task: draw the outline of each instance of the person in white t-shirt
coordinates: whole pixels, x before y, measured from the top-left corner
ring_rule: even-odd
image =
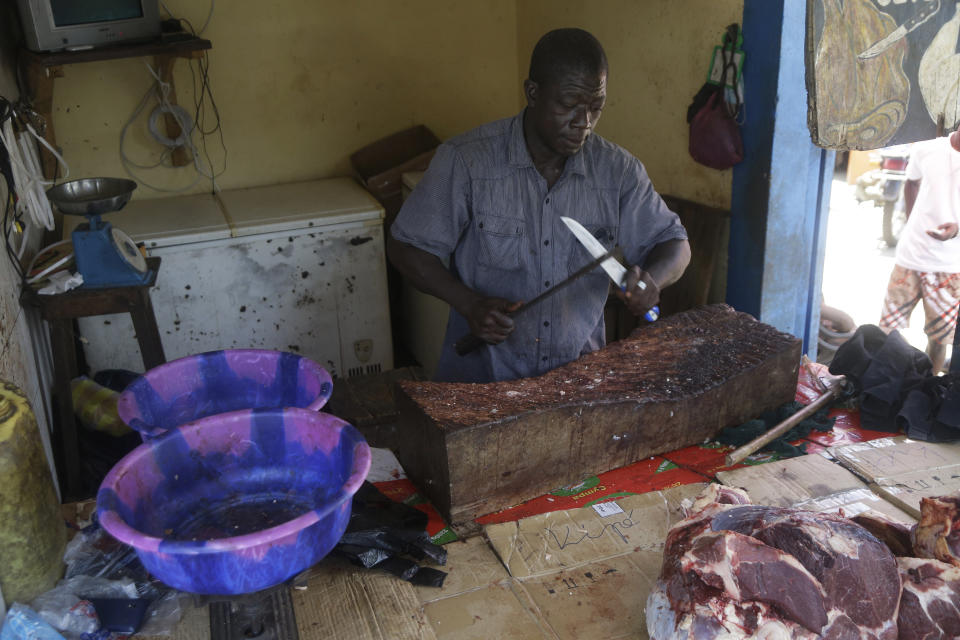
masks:
[[[880,327],[887,332],[908,327],[910,314],[922,298],[926,321],[924,328],[928,341],[926,352],[932,362],[934,372],[940,372],[944,364],[946,348],[953,340],[960,300],[960,242],[957,237],[960,226],[960,129],[948,136],[914,144],[907,169],[904,190],[907,220],[897,246],[896,262],[889,281],[881,318]]]

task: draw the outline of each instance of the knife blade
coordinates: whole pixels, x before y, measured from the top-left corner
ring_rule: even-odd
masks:
[[[589,254],[595,258],[599,258],[607,251],[601,242],[576,220],[562,215],[560,220],[566,225]],[[601,262],[601,266],[613,281],[623,292],[626,288],[626,282],[627,270],[615,257],[610,257]],[[655,305],[652,309],[648,310],[644,317],[651,322],[659,318],[659,307]],[[645,289],[646,285],[642,280],[637,282],[637,286],[641,289]]]
[[[935,0],[921,7],[916,14],[883,38],[877,41],[858,55],[859,59],[863,60],[875,57],[884,51],[928,20],[940,10],[940,0]]]
[[[612,258],[616,251],[616,247],[608,251],[604,249],[602,253],[561,282],[548,289],[522,305],[512,312],[506,314],[511,318],[515,319],[542,301],[602,264],[606,260]],[[481,338],[471,333],[461,337],[454,345],[455,350],[457,354],[463,356],[473,351],[487,343]]]
[[[597,258],[607,251],[602,243],[577,221],[562,215],[561,219],[592,257]],[[626,281],[627,269],[614,258],[610,257],[602,262],[601,266],[617,286],[624,290]],[[639,282],[638,286],[645,288],[645,283]]]

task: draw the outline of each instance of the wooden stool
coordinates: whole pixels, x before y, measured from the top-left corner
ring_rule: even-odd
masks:
[[[154,285],[161,261],[159,257],[146,258],[152,275],[148,282],[138,285],[107,288],[75,289],[62,294],[40,295],[31,288],[25,288],[21,295],[21,305],[38,308],[43,319],[49,321],[54,365],[54,390],[59,411],[59,422],[53,425],[53,447],[64,502],[80,499],[80,480],[79,447],[71,393],[71,380],[79,375],[73,332],[73,320],[81,317],[130,312],[145,368],[149,370],[165,362],[165,357],[148,289]]]

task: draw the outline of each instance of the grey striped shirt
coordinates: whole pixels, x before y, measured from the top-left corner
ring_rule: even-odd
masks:
[[[620,244],[628,264],[643,264],[649,251],[660,242],[688,237],[678,218],[655,192],[642,164],[627,151],[593,133],[579,153],[568,159],[562,175],[550,190],[534,166],[523,138],[522,112],[515,117],[486,124],[441,144],[422,180],[406,200],[390,231],[394,237],[448,261],[452,272],[477,293],[519,301],[529,300],[589,262],[591,258],[558,217],[569,216],[580,222],[609,248]],[[605,345],[603,311],[610,286],[606,274],[598,268],[520,316],[508,340],[461,357],[454,352],[453,343],[470,331],[465,319],[451,309],[436,379],[450,381],[480,382],[537,376]]]

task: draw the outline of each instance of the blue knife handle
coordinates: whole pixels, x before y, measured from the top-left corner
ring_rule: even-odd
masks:
[[[655,305],[644,314],[644,318],[649,322],[655,322],[659,317],[660,313],[660,309],[658,305]],[[626,286],[621,286],[620,288],[621,292],[626,290]]]

